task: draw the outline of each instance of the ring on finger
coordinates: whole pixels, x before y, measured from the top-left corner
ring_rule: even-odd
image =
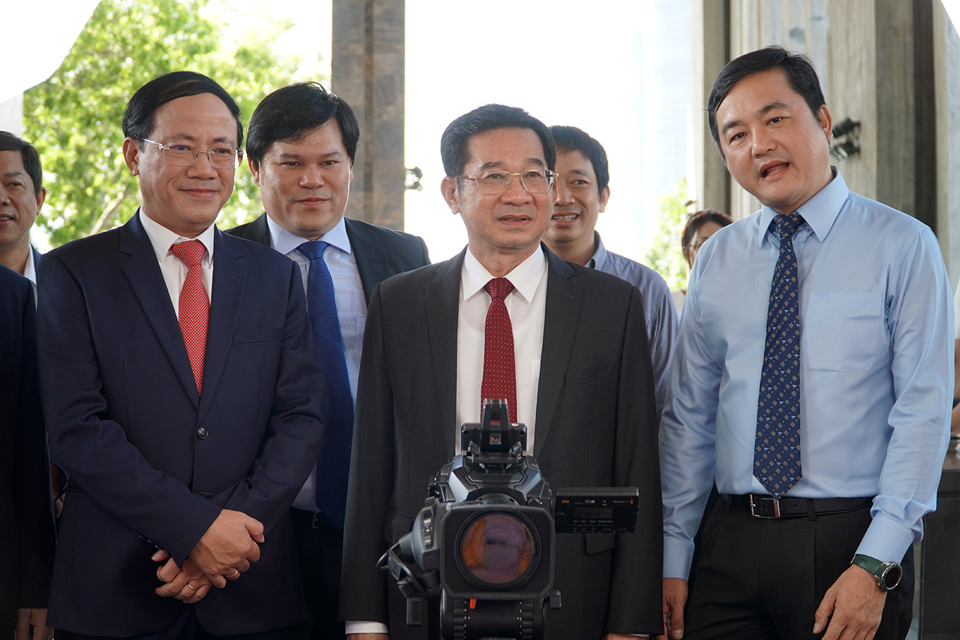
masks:
[[[189,588],[195,592],[197,589],[198,588],[194,587],[188,582],[185,586]]]
[[[235,573],[227,577],[231,579],[238,577],[240,573],[239,569],[235,569]]]

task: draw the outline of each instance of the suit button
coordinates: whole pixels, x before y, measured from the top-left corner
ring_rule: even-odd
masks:
[[[208,437],[209,433],[208,429],[204,426],[202,426],[197,430],[197,434],[200,439],[205,439]]]

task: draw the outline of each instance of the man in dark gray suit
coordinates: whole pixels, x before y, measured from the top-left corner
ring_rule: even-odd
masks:
[[[657,453],[657,424],[651,365],[640,292],[624,280],[562,261],[539,243],[553,213],[555,145],[546,126],[520,109],[488,104],[457,119],[446,130],[440,143],[446,173],[441,190],[452,212],[461,214],[468,233],[468,248],[451,260],[386,280],[376,289],[370,304],[359,388],[347,515],[340,611],[350,633],[413,637],[417,629],[405,626],[401,595],[375,565],[383,551],[407,532],[424,502],[431,476],[457,452],[459,425],[480,420],[481,396],[510,398],[511,418],[528,426],[527,448],[538,460],[550,486],[635,486],[641,488],[637,533],[557,535],[556,588],[562,592],[563,609],[548,612],[546,638],[609,639],[631,634],[655,634],[661,631],[660,587],[656,578],[662,562],[661,509]],[[495,371],[485,371],[495,349],[514,363],[500,368],[513,381],[505,395],[487,395]],[[509,319],[487,351],[485,340],[493,337],[488,314],[502,316],[504,308]]]
[[[247,146],[248,163],[261,190],[265,213],[250,223],[227,232],[271,247],[298,263],[308,295],[318,354],[329,380],[324,394],[326,431],[317,471],[309,477],[291,509],[310,617],[299,630],[299,637],[329,640],[344,635],[343,623],[337,620],[339,586],[343,539],[343,519],[355,396],[367,306],[375,286],[387,277],[429,264],[428,250],[420,238],[344,217],[352,179],[352,169],[360,134],[357,117],[348,103],[316,83],[299,83],[282,88],[266,97],[252,115]],[[322,272],[327,271],[335,305],[324,318],[317,299],[324,295],[310,286]],[[322,247],[322,259],[308,256],[309,246]],[[345,373],[338,393],[336,369]]]

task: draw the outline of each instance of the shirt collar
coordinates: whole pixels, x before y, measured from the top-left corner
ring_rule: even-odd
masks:
[[[542,247],[538,246],[532,254],[517,266],[506,276],[519,294],[528,302],[532,300],[546,268],[546,261]],[[461,287],[463,295],[463,300],[468,300],[482,290],[489,280],[495,277],[481,264],[471,252],[467,249],[461,274]]]
[[[23,276],[30,280],[33,285],[36,286],[37,282],[36,264],[35,263],[33,246],[29,246],[28,255],[23,274]]]
[[[206,252],[202,264],[208,267],[212,262],[214,249],[215,225],[211,225],[195,238],[188,238],[180,236],[152,219],[143,213],[141,208],[138,213],[142,225],[150,241],[159,262],[163,262],[168,254],[171,246],[179,241],[198,240],[205,246]]]
[[[586,266],[601,271],[607,259],[607,252],[603,244],[598,232],[594,231],[594,237],[596,249],[595,253],[587,263]]]
[[[274,221],[271,217],[267,214],[267,224],[270,232],[272,247],[279,252],[285,255],[295,250],[307,240],[284,229]],[[342,216],[336,226],[319,239],[343,252],[351,254],[351,246],[346,231],[344,218]]]
[[[839,170],[835,167],[831,167],[834,177],[826,186],[797,209],[819,241],[823,242],[836,220],[850,192]],[[771,222],[777,214],[774,210],[767,206],[763,206],[760,211],[759,220],[759,245],[763,246]]]

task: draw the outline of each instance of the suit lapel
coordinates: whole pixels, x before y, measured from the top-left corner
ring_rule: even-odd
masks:
[[[241,265],[242,252],[235,242],[228,242],[225,235],[218,228],[215,232],[213,285],[203,378],[203,393],[200,404],[200,416],[201,420],[215,393],[227,358],[241,310],[246,281],[246,271]]]
[[[199,403],[198,393],[180,327],[153,248],[140,222],[138,212],[121,228],[120,252],[132,256],[123,264],[122,269],[132,288],[155,334],[187,394],[197,407]]]
[[[440,404],[440,423],[448,455],[452,456],[456,449],[456,430],[449,427],[456,423],[457,377],[457,342],[460,286],[460,276],[465,253],[461,252],[458,256],[439,266],[432,281],[425,288],[425,308],[428,340],[437,394]]]
[[[379,246],[379,238],[372,234],[361,224],[349,218],[345,218],[346,230],[354,256],[368,306],[374,289],[377,284],[396,273],[390,270],[389,257],[387,250]]]
[[[573,269],[544,246],[543,249],[548,261],[548,278],[546,295],[545,316],[537,404],[536,433],[534,451],[535,456],[539,455],[551,430],[563,385],[577,328],[582,300],[582,286]]]

